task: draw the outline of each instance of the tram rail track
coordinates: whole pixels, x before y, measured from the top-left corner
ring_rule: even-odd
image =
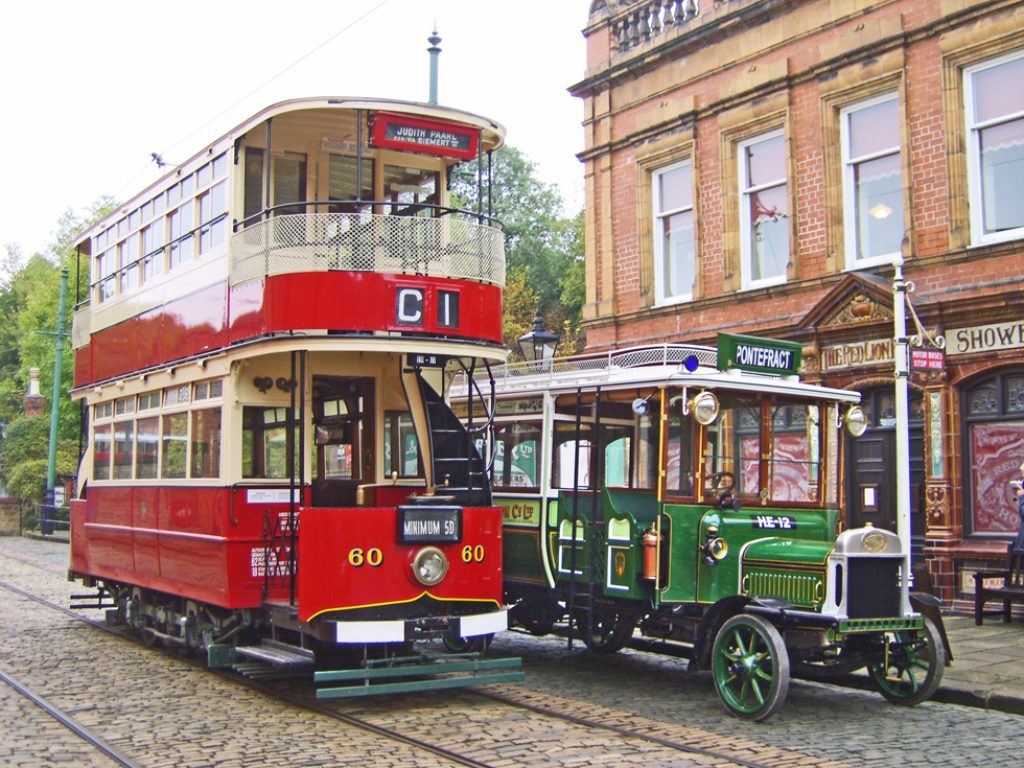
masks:
[[[717,766],[741,766],[745,768],[768,768],[779,763],[780,755],[775,753],[769,762],[763,762],[721,749],[699,744],[699,736],[686,734],[687,741],[661,736],[635,728],[602,721],[593,717],[559,711],[553,702],[555,698],[531,690],[524,699],[504,686],[490,686],[485,689],[460,690],[459,695],[491,700],[504,706],[588,729],[614,734],[618,738],[639,741],[681,754],[712,761]],[[391,741],[401,743],[455,764],[478,768],[492,768],[492,764],[431,743],[423,739],[339,710],[338,706],[309,700],[300,693],[281,692],[268,682],[249,679],[233,673],[205,669],[199,660],[178,657],[178,659],[256,691],[263,695]],[[116,637],[138,641],[135,636],[60,605],[7,582],[0,580],[0,588]],[[52,573],[58,572],[48,564],[23,557],[16,557],[22,562]],[[709,733],[706,740],[715,741],[716,737]],[[749,753],[750,748],[748,744],[742,751]],[[810,759],[812,763],[827,762]]]
[[[67,729],[124,768],[142,768],[142,763],[136,762],[114,747],[48,700],[12,676],[0,670],[0,681],[47,713],[50,717],[63,725]]]

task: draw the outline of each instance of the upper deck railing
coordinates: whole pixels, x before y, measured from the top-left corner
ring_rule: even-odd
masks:
[[[517,381],[528,381],[532,384],[551,384],[569,379],[584,379],[589,375],[605,376],[619,370],[658,366],[663,367],[682,367],[690,357],[696,360],[696,369],[715,370],[717,362],[717,350],[711,347],[687,344],[666,344],[662,345],[632,347],[593,354],[587,354],[556,358],[546,362],[518,362],[492,368],[492,375],[497,385],[511,389],[515,387]],[[452,397],[465,395],[466,376],[461,372],[454,375],[451,387]]]
[[[462,212],[430,206],[419,206],[422,212],[446,215],[387,215],[363,211],[351,213],[285,213],[247,226],[232,236],[230,243],[230,281],[232,285],[259,277],[290,273],[338,270],[422,275],[479,281],[503,286],[505,281],[504,237],[500,228],[483,222]]]

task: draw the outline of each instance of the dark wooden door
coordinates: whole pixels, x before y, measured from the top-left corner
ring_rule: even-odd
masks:
[[[862,527],[867,523],[896,532],[896,435],[892,388],[881,388],[864,393],[863,403],[868,414],[869,428],[860,438],[846,437],[847,515],[847,527]],[[920,394],[912,392],[910,398],[910,481],[911,553],[916,558],[921,558],[924,542],[924,458],[922,402]]]

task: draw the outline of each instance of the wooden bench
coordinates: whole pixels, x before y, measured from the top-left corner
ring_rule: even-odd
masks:
[[[1011,620],[1011,603],[1024,603],[1024,554],[1012,551],[1012,543],[1008,548],[1007,556],[1008,568],[1002,571],[980,571],[973,574],[975,590],[975,624],[982,625],[984,616],[1002,615],[1005,623]],[[1002,601],[1002,610],[984,611],[985,603],[990,600]],[[985,579],[1000,581],[996,586],[986,586]]]

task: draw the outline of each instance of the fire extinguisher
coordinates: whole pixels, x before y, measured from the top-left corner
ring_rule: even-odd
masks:
[[[643,555],[643,578],[647,580],[656,580],[658,575],[658,553],[659,535],[653,528],[647,530],[642,537]]]

